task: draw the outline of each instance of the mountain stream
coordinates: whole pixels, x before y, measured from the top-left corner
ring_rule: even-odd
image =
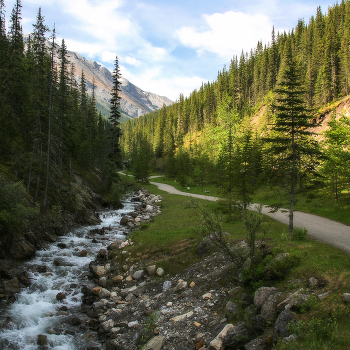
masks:
[[[89,348],[92,344],[90,340],[85,340],[88,329],[83,324],[79,327],[72,327],[67,321],[67,316],[80,315],[81,297],[81,285],[91,284],[88,279],[89,264],[96,256],[101,248],[106,248],[110,243],[120,239],[125,239],[125,233],[119,223],[123,214],[132,211],[136,203],[129,199],[125,199],[123,209],[104,211],[99,213],[102,222],[98,225],[92,226],[86,226],[75,229],[65,236],[58,238],[57,242],[48,244],[44,250],[37,251],[35,258],[24,264],[33,283],[29,287],[25,288],[18,294],[15,302],[9,305],[0,304],[0,323],[6,324],[0,331],[0,349],[23,350],[45,349],[66,350],[80,350]],[[90,230],[103,228],[108,227],[104,236],[95,237],[91,235]],[[82,249],[88,252],[86,257],[79,256]],[[58,300],[57,295],[62,293],[66,296],[63,300]]]

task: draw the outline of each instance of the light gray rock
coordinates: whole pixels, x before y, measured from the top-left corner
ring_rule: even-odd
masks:
[[[184,291],[187,287],[187,282],[185,281],[181,281],[183,282],[179,282],[175,288],[176,289],[173,291],[178,292]]]
[[[105,332],[110,332],[113,328],[115,324],[113,320],[111,319],[108,320],[102,323],[102,327]]]
[[[120,327],[113,327],[110,331],[109,336],[111,339],[115,339],[118,335],[120,332]]]
[[[100,286],[105,287],[106,287],[107,283],[107,278],[105,277],[100,277],[98,283]]]
[[[326,298],[329,294],[329,292],[324,292],[326,293],[322,293],[317,296],[317,298],[321,301]],[[350,299],[349,300],[350,302]]]
[[[193,312],[192,311],[188,312],[188,313],[177,316],[170,319],[171,322],[179,322],[184,320],[192,316],[193,314]]]
[[[275,320],[276,316],[276,305],[277,299],[280,295],[280,293],[275,293],[277,294],[270,295],[267,299],[262,306],[261,311],[261,316],[268,322],[272,322]]]
[[[135,295],[132,293],[130,293],[126,296],[125,301],[127,302],[134,301],[132,300],[136,299]]]
[[[171,287],[172,283],[171,281],[164,281],[163,286],[163,292],[164,292],[168,291]]]
[[[157,336],[153,338],[141,349],[146,350],[161,350],[164,345],[166,340],[164,336]]]
[[[309,277],[308,283],[310,287],[314,287],[318,284],[318,280],[316,278],[312,277],[310,279]]]
[[[210,343],[208,349],[209,350],[222,350],[223,348],[223,341],[228,332],[234,328],[235,327],[231,324],[227,324],[220,332]]]
[[[139,270],[137,271],[133,274],[133,278],[136,280],[140,280],[144,275],[145,271],[144,273],[144,270]]]
[[[277,342],[279,338],[284,338],[289,336],[290,334],[288,328],[289,323],[291,322],[295,322],[295,317],[293,313],[288,310],[285,310],[281,312],[281,313],[278,317],[276,322],[274,326],[274,331],[273,338],[274,342]]]
[[[299,310],[302,308],[310,308],[310,307],[308,303],[309,297],[309,295],[301,293],[298,293],[294,294],[288,306],[290,309]]]
[[[227,316],[231,316],[231,317],[239,312],[239,305],[231,301],[229,301],[228,303],[227,301],[226,308],[226,314]]]
[[[160,268],[158,268],[156,272],[159,277],[160,275],[160,277],[164,275],[165,272],[164,269]]]
[[[132,322],[128,322],[128,327],[130,328],[134,328],[139,326],[139,322],[137,321],[130,321]]]
[[[342,296],[342,300],[346,303],[348,303],[346,304],[350,303],[350,293],[344,293]]]
[[[297,335],[293,334],[289,336],[284,338],[283,337],[283,341],[282,339],[283,343],[288,343],[292,341],[296,341],[297,339]]]
[[[149,265],[151,266],[147,266],[146,269],[147,273],[152,276],[155,275],[156,271],[156,265]]]
[[[147,205],[145,209],[147,212],[151,212],[154,211],[154,207],[150,205]]]
[[[110,296],[110,291],[104,288],[103,288],[99,290],[98,295],[101,299],[109,298]]]
[[[254,304],[257,308],[261,308],[264,303],[268,298],[271,295],[275,294],[277,291],[278,290],[274,287],[261,287],[255,292],[254,297]]]
[[[93,272],[96,277],[100,277],[106,274],[107,272],[105,268],[105,266],[97,265],[91,265],[92,272]]]

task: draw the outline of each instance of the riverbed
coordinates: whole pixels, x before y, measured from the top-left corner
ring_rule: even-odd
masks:
[[[82,297],[81,286],[90,284],[88,277],[89,264],[102,248],[107,248],[110,243],[120,239],[125,240],[125,232],[119,223],[123,214],[133,211],[135,204],[130,197],[123,201],[124,209],[101,211],[99,215],[102,222],[98,225],[82,227],[75,229],[64,237],[59,237],[57,242],[46,245],[45,250],[37,251],[35,258],[25,263],[25,267],[32,282],[30,286],[21,290],[16,297],[16,301],[9,305],[0,305],[1,310],[0,323],[6,324],[0,331],[0,349],[29,350],[42,349],[71,350],[80,350],[94,347],[99,348],[97,343],[89,332],[86,324],[87,320],[80,310]],[[101,236],[91,234],[91,230],[105,228],[105,234]]]

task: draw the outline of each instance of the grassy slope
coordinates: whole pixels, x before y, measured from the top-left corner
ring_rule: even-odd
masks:
[[[294,241],[286,240],[288,230],[286,226],[265,216],[266,223],[270,228],[266,238],[275,253],[286,252],[295,255],[301,259],[300,265],[296,267],[281,281],[276,282],[276,286],[282,291],[288,293],[296,290],[301,287],[293,287],[290,281],[297,279],[303,279],[302,287],[307,288],[307,282],[310,277],[314,277],[321,281],[321,286],[311,291],[316,295],[328,292],[327,297],[321,302],[315,302],[311,310],[297,315],[298,319],[308,322],[314,317],[319,321],[334,316],[337,321],[334,330],[323,339],[306,338],[301,340],[298,345],[298,349],[344,349],[350,341],[350,335],[348,331],[350,324],[350,306],[344,305],[341,299],[341,295],[346,292],[350,292],[350,256],[336,248],[309,238],[304,241]],[[177,195],[171,195],[159,190],[153,185],[146,185],[150,193],[159,194],[163,197],[161,205],[162,213],[151,223],[142,227],[139,231],[135,231],[132,235],[134,246],[128,248],[132,260],[144,260],[148,263],[156,263],[164,268],[167,273],[174,274],[193,263],[199,260],[196,248],[202,237],[192,229],[199,224],[198,215],[191,210],[185,208],[185,203],[190,199]],[[240,221],[234,222],[224,222],[223,226],[225,231],[229,233],[232,240],[245,238],[245,229]],[[214,208],[218,204],[199,201]],[[280,349],[293,349],[281,345]],[[252,288],[248,287],[247,292],[253,293]]]

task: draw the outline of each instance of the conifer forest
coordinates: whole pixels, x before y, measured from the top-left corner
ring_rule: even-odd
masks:
[[[81,180],[102,195],[111,188],[116,167],[120,163],[119,138],[119,112],[118,83],[119,71],[118,62],[116,58],[116,87],[110,122],[96,110],[94,88],[92,95],[88,95],[84,71],[78,83],[74,76],[75,68],[69,61],[65,41],[58,43],[56,39],[56,28],[50,30],[46,25],[40,7],[31,35],[24,37],[21,24],[21,1],[17,0],[11,14],[9,30],[6,31],[5,8],[3,0],[1,0],[0,33],[0,187],[0,229],[2,238],[7,237],[28,227],[29,223],[39,212],[44,213],[49,209],[59,216],[63,210],[74,213],[78,210],[78,196],[77,189]]]
[[[262,186],[278,186],[287,190],[291,212],[294,204],[294,193],[310,189],[325,188],[337,199],[343,190],[349,188],[350,175],[349,166],[350,121],[347,116],[334,113],[326,131],[319,132],[317,128],[325,114],[350,94],[350,1],[344,1],[329,8],[325,14],[318,8],[315,16],[306,21],[301,18],[293,30],[283,33],[272,31],[270,43],[259,42],[248,52],[243,52],[220,71],[215,81],[204,83],[188,97],[180,95],[175,104],[120,124],[120,75],[117,57],[113,75],[114,83],[109,118],[97,112],[95,94],[88,95],[83,71],[79,82],[74,79],[75,68],[69,61],[65,41],[57,42],[55,28],[48,29],[40,8],[31,35],[24,37],[21,25],[21,1],[17,0],[9,18],[10,27],[6,29],[4,0],[0,0],[0,175],[2,195],[0,201],[0,228],[8,236],[13,230],[20,231],[32,215],[51,209],[76,211],[77,201],[77,173],[98,192],[107,196],[119,191],[117,170],[129,169],[137,180],[147,181],[151,173],[163,173],[179,182],[183,186],[216,184],[227,197],[240,201],[245,207],[249,204],[256,189]]]
[[[342,189],[348,189],[350,177],[349,168],[350,121],[347,116],[334,113],[326,131],[320,132],[316,127],[320,125],[326,111],[331,112],[340,101],[348,96],[350,87],[350,1],[343,1],[328,9],[325,15],[319,6],[315,15],[307,22],[301,19],[290,32],[276,33],[273,29],[270,43],[258,42],[256,47],[232,59],[229,66],[219,70],[216,81],[204,83],[188,97],[181,95],[173,105],[122,124],[122,150],[126,165],[138,179],[147,178],[151,171],[163,172],[179,181],[182,186],[198,186],[204,183],[215,183],[227,195],[231,195],[244,203],[249,203],[255,190],[260,186],[276,185],[287,189],[291,197],[288,201],[292,204],[294,192],[318,188],[324,188],[337,198]]]

